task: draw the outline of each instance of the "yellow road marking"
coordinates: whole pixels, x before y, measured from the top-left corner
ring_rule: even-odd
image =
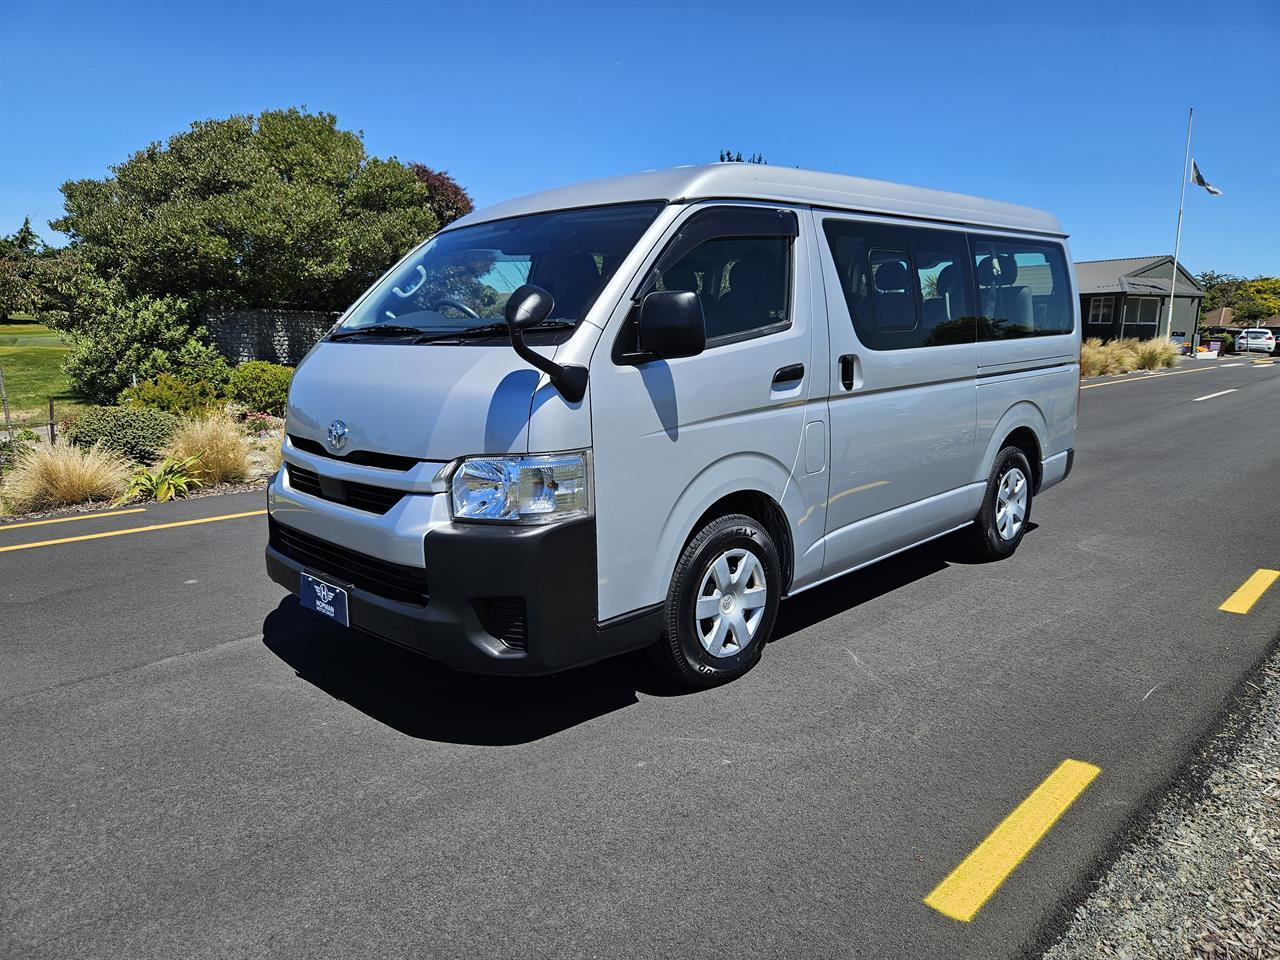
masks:
[[[1123,380],[1113,380],[1099,383],[1095,383],[1081,386],[1081,390],[1132,382],[1146,382],[1167,377],[1191,373],[1204,372],[1215,368],[1210,366],[1206,367],[1176,371],[1170,373],[1133,377]]]
[[[924,900],[925,904],[953,919],[968,922],[1075,800],[1102,771],[1097,766],[1071,759],[1064,761],[985,838]]]
[[[1222,611],[1239,614],[1247,614],[1262,595],[1280,576],[1280,571],[1262,568],[1256,571],[1218,608]]]
[[[14,523],[0,523],[0,531],[43,525],[85,520],[91,520],[144,512],[144,507],[106,512],[90,513],[72,516]]]
[[[75,542],[92,540],[145,532],[203,524],[219,521],[264,515],[267,511],[262,509],[252,511],[144,526],[62,538],[38,542],[19,544],[0,547],[0,553]]]

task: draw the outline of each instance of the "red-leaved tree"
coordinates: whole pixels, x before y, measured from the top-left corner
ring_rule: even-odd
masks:
[[[410,166],[419,181],[426,186],[431,199],[430,204],[439,221],[440,228],[474,210],[473,202],[467,191],[445,171],[438,171],[420,163],[414,163]]]

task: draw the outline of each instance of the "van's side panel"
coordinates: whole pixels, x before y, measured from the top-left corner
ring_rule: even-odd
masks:
[[[789,328],[768,335],[710,347],[699,356],[631,365],[616,365],[610,353],[630,305],[623,296],[591,360],[591,402],[598,554],[598,617],[602,622],[659,603],[665,597],[677,557],[699,516],[719,498],[743,490],[759,491],[774,499],[788,516],[799,517],[807,510],[802,486],[791,481],[795,470],[803,471],[803,444],[814,322],[809,279],[810,233],[802,228],[794,243]],[[792,364],[805,364],[807,373],[799,383],[777,391],[771,386],[775,372]],[[649,265],[678,228],[676,224],[651,251]]]
[[[1065,473],[1067,452],[1075,447],[1078,401],[1081,322],[1077,289],[1066,242],[1047,241],[1042,237],[1025,237],[1034,243],[1050,243],[1059,248],[1066,267],[1064,292],[1071,310],[1072,330],[1066,334],[979,342],[977,437],[980,454],[972,479],[983,482],[1005,439],[1019,426],[1033,430],[1040,450],[1041,492],[1057,483]],[[1016,243],[1019,235],[1007,234],[1000,238]]]
[[[853,326],[835,262],[824,236],[821,251],[831,343],[828,363],[830,386],[831,475],[828,504],[825,576],[829,576],[971,519],[969,485],[975,466],[975,384],[977,345],[965,343],[892,350],[872,350],[861,343]],[[841,381],[841,355],[853,355],[854,384],[847,389]],[[834,218],[858,223],[858,218],[818,210],[814,215],[818,235],[823,235],[822,220]]]

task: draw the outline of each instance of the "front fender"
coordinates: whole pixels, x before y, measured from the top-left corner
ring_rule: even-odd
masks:
[[[748,492],[763,494],[781,506],[785,516],[797,516],[804,508],[801,496],[791,479],[789,466],[761,454],[744,452],[727,456],[708,465],[690,482],[669,513],[659,536],[650,591],[658,601],[665,595],[679,557],[698,520],[713,504],[731,494]],[[778,544],[781,551],[786,544]]]

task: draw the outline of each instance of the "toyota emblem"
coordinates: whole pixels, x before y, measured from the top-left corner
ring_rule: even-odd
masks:
[[[348,428],[344,421],[335,418],[328,427],[327,435],[327,439],[331,448],[336,451],[340,451],[346,444],[348,436]]]

